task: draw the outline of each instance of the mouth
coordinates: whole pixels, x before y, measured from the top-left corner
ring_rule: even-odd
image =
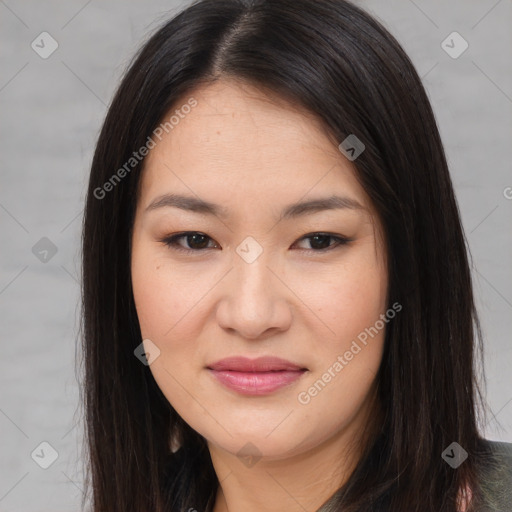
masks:
[[[248,395],[263,395],[271,393],[296,382],[308,369],[302,366],[280,358],[272,357],[264,357],[253,359],[242,357],[233,357],[223,359],[206,367],[212,376],[224,386],[241,394]]]

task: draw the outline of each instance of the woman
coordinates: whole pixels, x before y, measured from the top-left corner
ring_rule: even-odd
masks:
[[[99,136],[90,176],[83,232],[83,313],[86,407],[93,511],[275,511],[279,510],[360,511],[454,511],[511,510],[512,445],[490,442],[480,437],[477,419],[481,400],[475,370],[481,342],[462,227],[435,118],[418,75],[397,41],[369,15],[345,0],[259,0],[249,3],[233,0],[201,0],[170,20],[145,44],[123,78]]]

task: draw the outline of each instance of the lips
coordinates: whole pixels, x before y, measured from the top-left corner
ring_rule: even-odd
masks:
[[[209,369],[220,371],[253,372],[288,371],[295,371],[306,370],[308,369],[283,359],[269,356],[252,359],[240,356],[236,356],[220,360],[213,364],[208,366]]]
[[[286,360],[270,356],[251,359],[240,357],[228,357],[206,367],[216,380],[226,387],[243,395],[265,395],[296,382],[308,369]]]

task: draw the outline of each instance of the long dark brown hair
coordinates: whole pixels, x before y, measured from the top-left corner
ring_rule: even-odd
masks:
[[[478,428],[484,411],[478,362],[482,355],[482,341],[474,303],[467,248],[443,147],[433,112],[416,69],[394,37],[370,15],[346,0],[199,0],[160,27],[136,55],[115,94],[99,136],[91,170],[83,227],[83,353],[87,451],[87,496],[92,495],[92,512],[186,512],[190,508],[206,511],[219,486],[204,439],[180,418],[158,387],[149,369],[134,356],[134,350],[142,341],[132,293],[130,269],[131,235],[143,160],[113,182],[112,177],[144,145],[172,106],[196,87],[227,76],[255,85],[304,108],[319,117],[336,146],[351,133],[365,143],[365,150],[354,163],[358,179],[373,202],[384,227],[389,257],[389,304],[400,303],[404,309],[387,327],[383,359],[378,376],[378,395],[384,414],[381,429],[368,445],[356,469],[336,497],[332,511],[454,512],[458,492],[468,484],[478,499],[477,461],[483,445]],[[469,458],[455,470],[440,455],[454,441],[468,452]],[[172,436],[180,440],[183,446],[175,455],[169,446]]]

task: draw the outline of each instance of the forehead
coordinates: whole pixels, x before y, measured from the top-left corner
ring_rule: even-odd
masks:
[[[369,206],[368,199],[357,181],[353,164],[342,155],[318,118],[305,110],[278,97],[247,84],[228,80],[220,80],[214,83],[197,88],[182,97],[165,117],[164,121],[178,110],[181,114],[177,123],[158,140],[146,158],[141,183],[141,196],[146,204],[156,195],[176,189],[203,197],[215,195],[215,202],[232,201],[234,193],[248,200],[257,198],[261,201],[267,198],[275,203],[281,197],[297,200],[304,195],[336,190],[345,194],[349,193],[362,204]],[[180,110],[192,97],[197,103],[193,108]]]

